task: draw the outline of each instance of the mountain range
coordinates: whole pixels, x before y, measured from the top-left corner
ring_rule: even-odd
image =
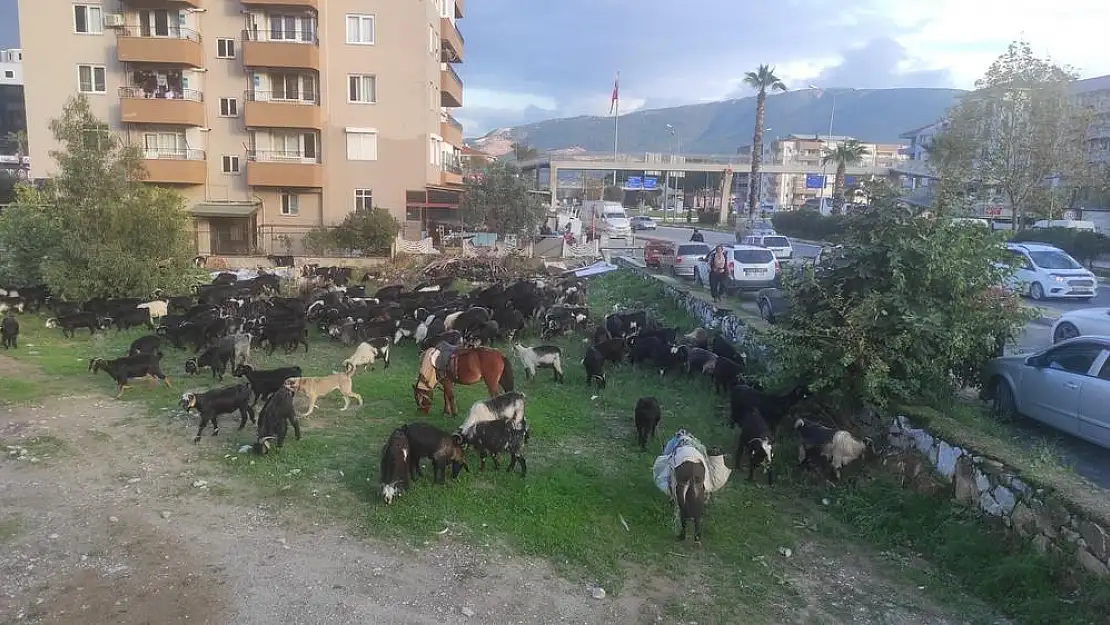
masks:
[[[846,135],[870,143],[905,143],[898,136],[909,130],[930,124],[940,119],[964,91],[955,89],[923,88],[898,88],[894,89],[837,89],[792,91],[768,96],[765,113],[765,141],[769,143],[777,136],[796,134],[828,134],[831,113],[834,135]],[[753,97],[659,109],[643,110],[619,116],[619,150],[623,153],[679,151],[684,154],[735,154],[738,150],[747,151],[752,142],[757,97]],[[482,137],[468,140],[469,145],[495,156],[510,152],[512,143],[522,143],[541,151],[572,149],[601,152],[613,152],[614,122],[613,117],[579,116],[493,130]],[[676,129],[673,137],[668,124]]]

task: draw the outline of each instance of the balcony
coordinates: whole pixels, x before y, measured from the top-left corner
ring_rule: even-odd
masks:
[[[455,0],[455,18],[459,19],[464,17],[464,0]]]
[[[440,129],[440,133],[445,143],[449,144],[456,147],[461,147],[463,144],[463,128],[460,122],[448,114],[441,115]]]
[[[204,0],[122,0],[122,4],[130,8],[174,9],[179,9],[181,4],[196,9],[200,9],[204,8]]]
[[[323,129],[322,113],[318,97],[312,100],[274,99],[274,92],[256,91],[248,90],[245,95],[245,103],[244,120],[247,127],[262,128]]]
[[[193,67],[202,67],[204,57],[200,34],[190,29],[173,27],[168,30],[169,35],[157,36],[144,33],[136,26],[117,29],[117,61],[128,63],[148,63],[182,65]]]
[[[463,84],[461,79],[451,65],[446,63],[441,63],[440,82],[441,80],[441,106],[452,108],[458,108],[463,106],[462,99]]]
[[[201,150],[185,150],[176,152],[154,153],[144,152],[143,161],[147,174],[146,182],[161,184],[190,185],[197,185],[204,184],[206,180],[207,168],[205,152]]]
[[[248,154],[247,182],[249,186],[295,188],[323,188],[323,169],[318,158],[307,157],[302,153],[283,151],[266,151],[250,150]]]
[[[453,21],[448,18],[440,17],[440,34],[443,50],[443,61],[456,63],[463,61],[463,55],[464,39]]]
[[[259,7],[283,7],[311,9],[318,12],[320,3],[320,0],[241,0],[241,2],[246,8]]]
[[[245,67],[288,68],[319,71],[321,66],[318,39],[314,37],[309,41],[285,39],[280,38],[283,33],[263,30],[242,30],[243,63]]]
[[[440,184],[445,185],[458,186],[463,184],[463,176],[461,167],[455,166],[445,165],[441,171],[440,176]]]
[[[184,90],[179,93],[175,93],[173,98],[154,96],[137,87],[121,87],[119,90],[121,123],[155,124],[202,127],[205,123],[202,92],[193,90]]]

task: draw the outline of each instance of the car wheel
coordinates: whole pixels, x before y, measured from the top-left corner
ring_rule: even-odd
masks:
[[[1030,285],[1029,292],[1029,297],[1034,300],[1037,301],[1043,300],[1045,296],[1043,286],[1039,282],[1035,282]]]
[[[1007,381],[1001,379],[996,381],[992,411],[993,415],[997,418],[1003,421],[1014,421],[1017,417],[1016,404],[1012,388]]]
[[[1053,336],[1053,342],[1056,343],[1069,339],[1077,337],[1081,335],[1081,333],[1075,325],[1069,322],[1063,322],[1058,325],[1055,330]]]
[[[764,299],[759,301],[760,318],[770,324],[775,324],[774,316],[770,304],[767,300]]]

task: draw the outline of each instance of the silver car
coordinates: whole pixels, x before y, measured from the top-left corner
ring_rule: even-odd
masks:
[[[1081,438],[1102,447],[1110,449],[1110,369],[1110,336],[1082,336],[1064,341],[1032,355],[1005,356],[991,360],[984,371],[986,383],[980,393],[981,399],[993,401],[994,411],[998,416],[1006,418],[1025,416],[1065,433]]]

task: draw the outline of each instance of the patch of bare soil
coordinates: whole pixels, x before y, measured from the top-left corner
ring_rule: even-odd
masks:
[[[28,452],[0,450],[0,623],[151,625],[200,624],[271,625],[275,623],[381,624],[438,624],[466,619],[483,623],[670,623],[664,607],[682,598],[671,582],[648,575],[635,575],[619,595],[595,601],[587,588],[561,579],[547,563],[444,541],[416,551],[346,536],[342,528],[317,525],[299,516],[296,508],[279,509],[246,491],[204,485],[210,469],[188,441],[192,428],[170,427],[136,411],[143,408],[94,395],[0,409],[0,440],[17,448],[26,440]],[[869,572],[870,563],[852,558],[819,557],[787,576],[813,603],[794,607],[797,618],[768,617],[768,622],[881,623],[961,623],[918,594],[907,601],[907,591]],[[45,451],[32,442],[58,440]],[[842,601],[852,609],[828,608],[835,601]],[[865,615],[853,609],[856,601],[868,607]]]

